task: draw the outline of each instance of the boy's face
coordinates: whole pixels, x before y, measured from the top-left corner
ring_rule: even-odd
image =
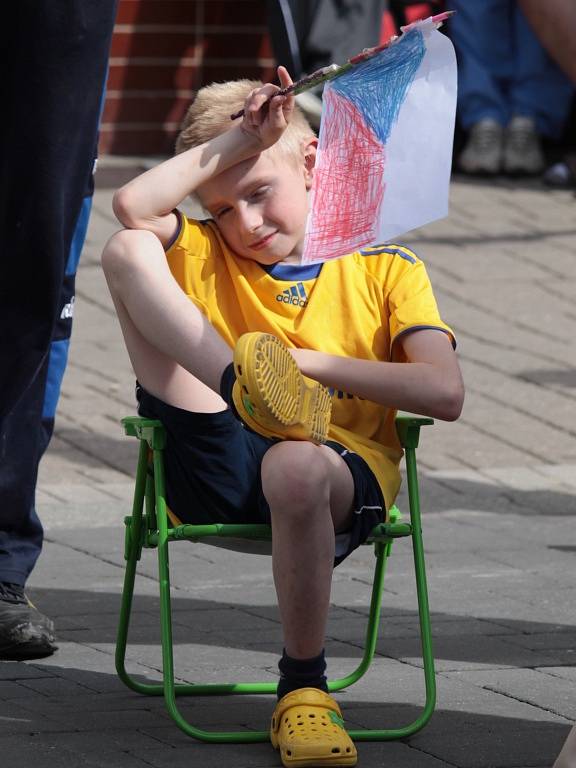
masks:
[[[229,247],[240,256],[268,265],[282,261],[298,262],[301,254],[308,211],[308,191],[311,187],[315,145],[299,162],[278,151],[272,153],[266,152],[235,165],[204,183],[196,191],[204,207],[212,215]]]

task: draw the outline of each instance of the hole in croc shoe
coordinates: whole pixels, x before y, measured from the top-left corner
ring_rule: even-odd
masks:
[[[312,713],[307,716],[310,718],[315,718],[315,714],[312,714]]]
[[[347,753],[350,753],[351,751],[350,747],[347,747],[346,750]]]
[[[237,367],[237,371],[239,376],[243,375],[242,374],[242,369],[241,365],[238,364]]]
[[[340,753],[340,749],[341,748],[336,747],[332,748],[331,752],[335,754],[339,754]]]
[[[292,754],[291,750],[287,750],[286,752],[287,756],[291,756]]]

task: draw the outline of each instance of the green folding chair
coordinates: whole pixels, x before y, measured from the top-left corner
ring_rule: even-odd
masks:
[[[240,694],[276,694],[276,684],[272,682],[191,684],[175,683],[173,653],[169,565],[169,543],[179,541],[214,543],[243,551],[253,552],[262,547],[270,548],[271,531],[268,525],[209,524],[205,525],[184,524],[172,525],[167,509],[163,455],[166,439],[165,431],[160,421],[134,417],[121,420],[126,434],[140,440],[132,515],[125,518],[125,552],[126,566],[116,646],[116,669],[121,680],[131,689],[142,694],[164,697],[167,709],[174,722],[187,734],[204,742],[231,743],[251,743],[269,740],[269,731],[208,731],[195,727],[184,718],[177,707],[177,697]],[[397,538],[412,537],[426,699],[420,715],[411,723],[401,728],[349,730],[354,741],[381,741],[405,738],[420,730],[429,720],[434,710],[436,696],[433,654],[421,524],[416,458],[420,427],[434,423],[432,419],[400,413],[396,419],[397,432],[405,453],[410,522],[401,522],[399,510],[394,506],[389,513],[389,521],[376,526],[366,543],[374,546],[376,558],[370,607],[363,657],[355,670],[345,677],[329,681],[328,689],[335,692],[351,685],[366,673],[373,659],[377,642],[386,562],[390,555],[392,543]],[[156,684],[141,683],[127,673],[125,659],[137,563],[143,549],[157,549],[158,558],[163,682]]]

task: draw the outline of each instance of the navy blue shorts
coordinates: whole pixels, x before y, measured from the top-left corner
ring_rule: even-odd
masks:
[[[139,415],[160,420],[166,429],[167,437],[165,454],[166,494],[169,507],[182,522],[195,524],[218,523],[270,523],[270,510],[262,490],[260,469],[263,456],[278,440],[261,436],[248,428],[234,416],[230,409],[214,413],[199,413],[187,411],[167,404],[150,394],[138,384],[137,393]],[[374,475],[364,459],[333,440],[325,444],[340,454],[351,471],[354,482],[353,523],[349,530],[337,536],[335,565],[339,563],[367,538],[374,526],[385,520],[385,507],[381,490]]]

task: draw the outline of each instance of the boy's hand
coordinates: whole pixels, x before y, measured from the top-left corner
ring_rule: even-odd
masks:
[[[244,114],[241,129],[247,134],[258,139],[262,146],[262,150],[266,149],[274,144],[281,137],[289,122],[294,108],[294,96],[290,94],[283,96],[274,96],[274,94],[287,87],[293,82],[285,67],[281,66],[277,69],[281,87],[269,83],[252,91],[246,100],[244,108]]]

